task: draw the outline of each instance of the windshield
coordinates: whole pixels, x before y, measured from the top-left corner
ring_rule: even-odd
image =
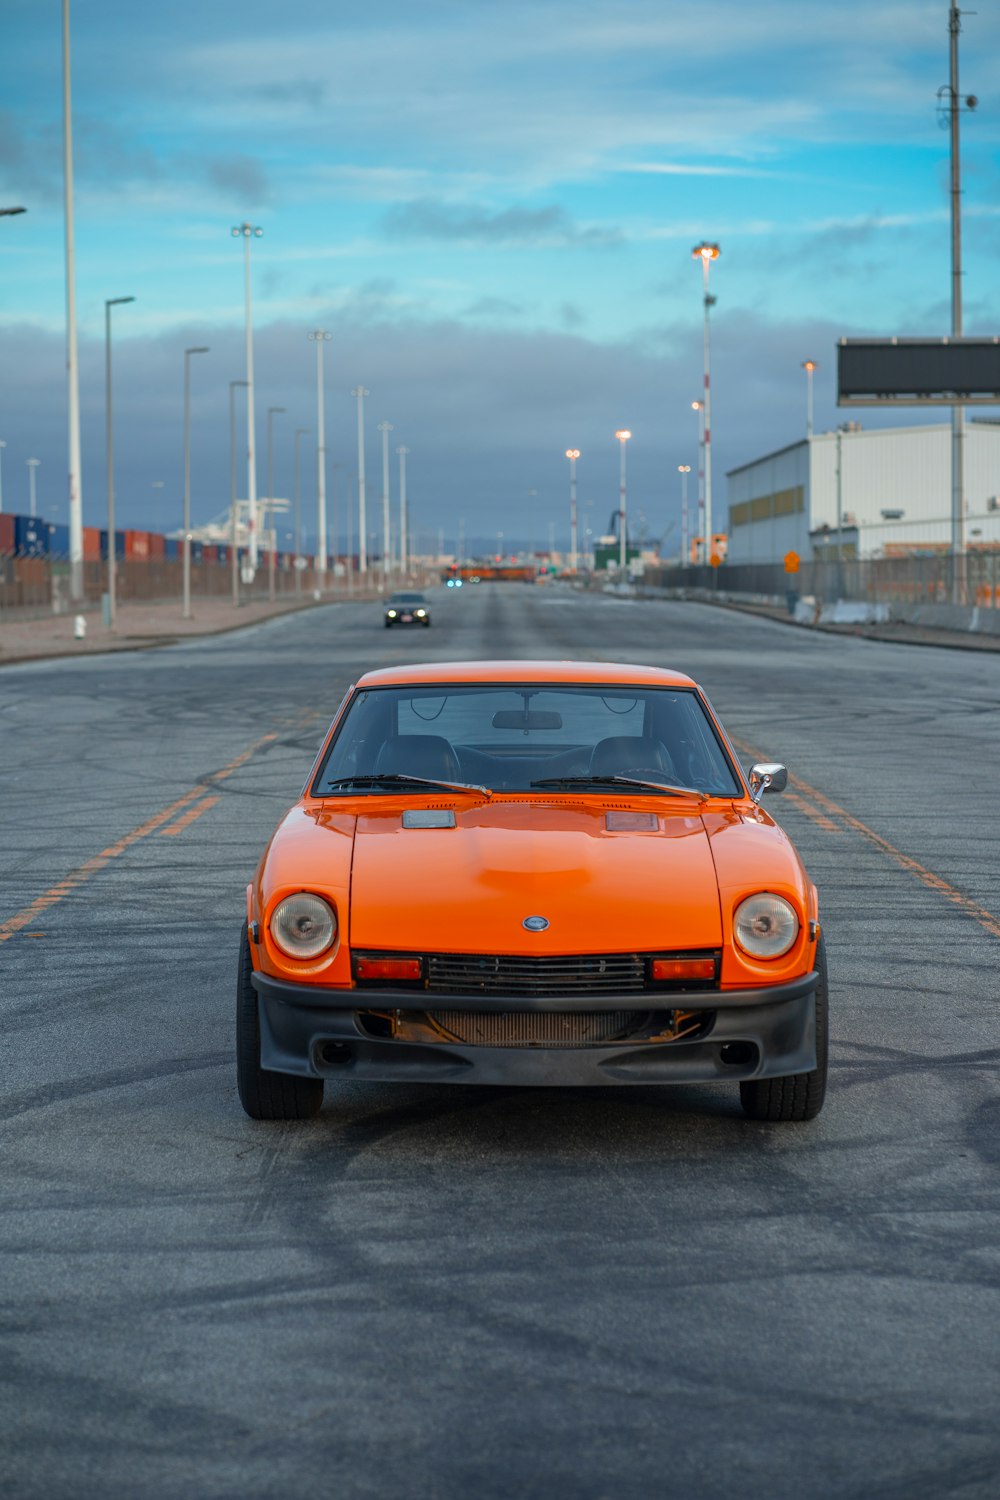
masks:
[[[568,793],[615,791],[615,776],[725,797],[742,796],[738,778],[697,692],[689,689],[625,688],[586,684],[452,684],[434,687],[380,688],[357,692],[313,783],[312,795],[352,795],[407,790],[403,777],[511,791],[528,791],[542,782],[548,792],[558,792],[563,781]]]
[[[392,594],[389,603],[392,604],[423,604],[426,602],[423,594],[415,592],[397,592]]]

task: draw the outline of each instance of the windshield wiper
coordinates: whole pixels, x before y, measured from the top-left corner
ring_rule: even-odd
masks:
[[[531,788],[543,788],[621,786],[628,786],[650,790],[676,796],[693,797],[700,801],[707,800],[707,795],[697,789],[650,781],[617,774],[562,776],[530,781]]]
[[[492,796],[492,789],[481,785],[418,777],[401,773],[385,773],[347,776],[335,779],[326,784],[324,791],[329,791],[351,787],[368,787],[385,786],[406,790],[424,788],[477,792],[488,798]]]

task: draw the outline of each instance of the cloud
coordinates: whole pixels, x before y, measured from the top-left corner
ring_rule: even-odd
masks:
[[[486,320],[521,315],[525,310],[524,305],[502,297],[488,295],[480,298],[463,310],[461,316],[476,320],[482,319]]]
[[[616,227],[581,226],[559,205],[549,205],[535,209],[517,205],[494,211],[475,205],[462,206],[431,197],[421,197],[396,206],[388,211],[382,220],[384,232],[395,237],[503,245],[573,245],[596,248],[606,248],[621,244],[623,237]]]
[[[259,160],[244,154],[234,154],[208,159],[203,165],[209,184],[225,194],[230,201],[239,201],[250,211],[271,201],[271,190],[266,171]]]

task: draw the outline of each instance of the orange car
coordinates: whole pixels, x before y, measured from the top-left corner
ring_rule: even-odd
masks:
[[[743,1108],[755,1120],[807,1120],[822,1108],[827,1070],[827,979],[816,892],[787,836],[759,806],[762,792],[782,790],[788,775],[780,764],[755,765],[746,777],[703,692],[688,676],[654,668],[600,663],[515,661],[414,665],[369,672],[346,694],[300,798],[278,826],[249,888],[238,977],[238,1085],[244,1109],[256,1119],[305,1118],[321,1108],[326,1078],[557,1086],[739,1081]]]

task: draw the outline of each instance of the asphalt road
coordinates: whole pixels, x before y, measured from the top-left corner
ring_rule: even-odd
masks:
[[[1000,1192],[998,771],[1000,659],[824,636],[704,606],[577,596],[561,588],[481,587],[437,595],[432,630],[384,632],[377,605],[337,605],[223,637],[141,654],[10,668],[0,672],[0,956],[5,1045],[0,1104],[0,1491],[12,1497],[586,1497],[813,1497],[866,1500],[996,1496],[1000,1489]],[[831,1094],[818,1122],[784,1128],[746,1122],[734,1089],[524,1091],[329,1085],[323,1115],[305,1125],[254,1125],[239,1109],[232,1056],[235,961],[246,884],[273,824],[298,793],[320,737],[346,687],[363,668],[399,661],[492,656],[598,658],[674,665],[700,680],[740,745],[790,765],[792,790],[770,801],[820,887],[834,1002]]]

